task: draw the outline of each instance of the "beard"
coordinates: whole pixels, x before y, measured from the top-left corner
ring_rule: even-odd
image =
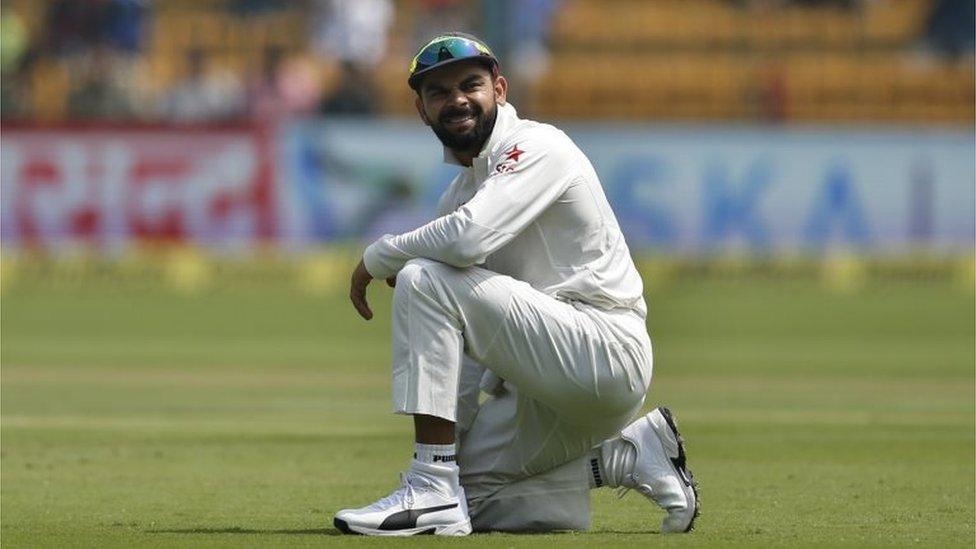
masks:
[[[455,108],[447,108],[441,113],[436,122],[431,124],[431,129],[444,146],[453,151],[462,152],[478,151],[489,137],[494,127],[497,115],[497,103],[492,103],[491,111],[486,113],[478,104],[472,103],[467,109]],[[474,127],[463,133],[456,133],[447,129],[446,121],[451,118],[460,116],[472,116],[475,120]]]

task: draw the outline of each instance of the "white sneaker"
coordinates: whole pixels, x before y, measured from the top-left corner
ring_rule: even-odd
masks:
[[[661,525],[661,533],[690,532],[699,513],[697,486],[690,471],[687,467],[684,445],[671,412],[667,408],[659,407],[622,430],[621,437],[635,445],[637,452],[634,470],[624,476],[623,488],[636,490],[668,512]]]
[[[414,461],[409,471],[401,474],[401,487],[388,496],[368,506],[356,509],[345,509],[338,512],[334,519],[334,526],[344,533],[383,536],[405,536],[426,534],[459,536],[471,533],[471,526],[464,492],[458,481],[457,471],[446,472],[444,467]]]

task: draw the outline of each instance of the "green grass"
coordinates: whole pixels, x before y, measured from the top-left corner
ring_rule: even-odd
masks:
[[[342,297],[308,297],[283,282],[265,281],[252,288],[215,290],[195,297],[103,283],[61,287],[27,282],[7,289],[2,302],[2,540],[5,547],[70,546],[255,546],[392,545],[391,540],[339,537],[331,527],[332,514],[341,507],[366,503],[390,491],[407,460],[411,442],[411,423],[388,412],[388,290],[372,290],[378,318],[370,323],[360,321]],[[974,535],[974,296],[946,283],[875,285],[853,295],[830,295],[811,282],[694,280],[678,281],[652,293],[650,326],[655,346],[655,378],[648,406],[666,403],[676,411],[689,446],[690,461],[701,484],[703,514],[693,535],[672,537],[657,536],[660,514],[634,493],[619,502],[609,490],[594,492],[591,532],[529,536],[481,535],[463,540],[396,540],[397,545],[534,546],[821,546],[828,545],[973,547]]]

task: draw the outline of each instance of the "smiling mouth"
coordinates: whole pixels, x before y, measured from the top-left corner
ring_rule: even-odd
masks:
[[[470,113],[464,114],[451,116],[444,119],[444,124],[455,126],[459,126],[464,124],[475,119],[474,115]]]

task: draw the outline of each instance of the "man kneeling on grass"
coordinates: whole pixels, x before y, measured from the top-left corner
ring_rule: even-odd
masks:
[[[396,413],[413,415],[416,441],[413,458],[397,490],[367,507],[338,511],[333,524],[343,532],[373,535],[465,535],[473,531],[543,531],[585,529],[589,526],[589,489],[602,486],[633,488],[666,511],[661,532],[689,532],[698,513],[698,496],[673,415],[664,407],[630,422],[643,406],[652,375],[651,343],[645,327],[646,311],[642,282],[595,171],[585,156],[563,132],[549,125],[519,118],[506,98],[508,84],[488,46],[473,36],[452,32],[424,44],[410,66],[409,86],[416,91],[417,112],[444,145],[444,161],[463,167],[440,201],[439,217],[411,232],[384,236],[367,248],[352,276],[350,298],[364,319],[373,317],[364,295],[372,278],[385,279],[393,286],[393,400]]]

